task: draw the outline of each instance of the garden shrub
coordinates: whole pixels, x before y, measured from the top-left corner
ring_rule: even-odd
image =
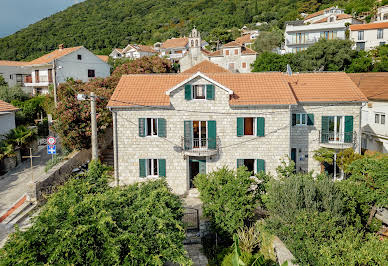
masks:
[[[191,264],[190,260],[186,256],[182,243],[185,237],[184,227],[182,221],[183,211],[182,204],[178,196],[172,194],[165,180],[159,180],[136,184],[124,187],[109,188],[105,168],[94,160],[90,165],[87,173],[68,182],[50,197],[31,227],[23,232],[18,229],[0,251],[0,260],[2,265],[145,265],[162,265],[168,261],[183,264]]]

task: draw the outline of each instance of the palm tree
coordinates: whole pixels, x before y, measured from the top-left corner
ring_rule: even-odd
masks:
[[[6,136],[6,142],[15,146],[21,147],[29,143],[37,138],[37,129],[35,128],[30,129],[22,125],[12,129],[8,134],[4,135]]]
[[[4,141],[0,141],[0,162],[3,158],[8,157],[16,156],[15,155],[14,149],[12,144],[8,144]]]

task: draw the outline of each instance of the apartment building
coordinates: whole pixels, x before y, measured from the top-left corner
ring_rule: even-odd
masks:
[[[382,45],[388,44],[388,21],[384,22],[377,22],[365,24],[353,25],[350,26],[350,38],[354,43],[354,49],[360,50],[364,50],[368,51]]]
[[[297,171],[320,171],[321,167],[318,162],[313,160],[314,151],[320,147],[326,147],[337,151],[350,147],[359,150],[360,107],[366,99],[357,87],[345,73],[312,73],[288,75],[281,73],[233,73],[226,70],[220,71],[219,66],[209,62],[191,71],[179,74],[126,75],[122,77],[108,104],[113,116],[115,167],[115,179],[122,185],[157,178],[165,178],[175,193],[183,194],[194,187],[193,178],[200,173],[207,173],[223,166],[234,168],[244,165],[254,174],[263,171],[274,174],[283,157],[289,155],[296,163]]]

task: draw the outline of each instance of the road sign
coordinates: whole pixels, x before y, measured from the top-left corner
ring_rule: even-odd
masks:
[[[47,148],[47,153],[50,154],[56,154],[56,145],[48,145]]]
[[[56,143],[56,138],[51,136],[47,138],[47,144],[50,145],[55,145]]]

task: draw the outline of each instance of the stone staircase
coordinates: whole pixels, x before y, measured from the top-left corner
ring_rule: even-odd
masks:
[[[107,165],[107,166],[114,167],[114,157],[113,142],[111,142],[107,147],[106,149],[102,151],[100,156],[101,160],[101,162]]]

